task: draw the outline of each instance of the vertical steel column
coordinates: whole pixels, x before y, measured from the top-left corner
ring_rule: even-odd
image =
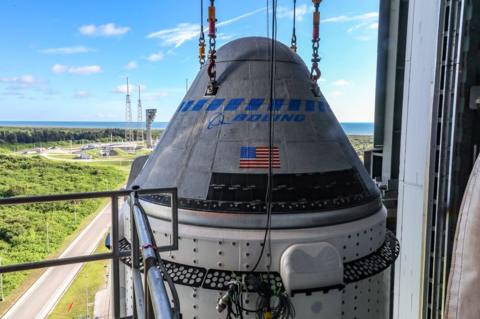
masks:
[[[455,128],[460,99],[458,91],[461,73],[459,56],[461,52],[464,6],[464,0],[443,0],[440,19],[439,41],[439,57],[437,69],[437,84],[434,104],[432,140],[431,162],[433,163],[430,173],[431,190],[429,194],[428,220],[425,272],[423,296],[425,300],[423,314],[428,319],[441,319],[444,312],[446,292],[445,290],[450,259],[448,252],[450,241],[449,237],[450,219],[452,212],[451,202],[453,153],[455,146]]]
[[[172,245],[171,250],[178,250],[178,196],[176,191],[172,193],[172,231],[173,241]]]
[[[136,273],[139,269],[139,261],[138,263],[139,254],[138,250],[139,248],[137,235],[135,221],[133,214],[133,205],[134,201],[133,198],[133,194],[130,194],[128,200],[130,211],[130,223],[131,243],[132,241],[131,250],[132,276],[133,290],[132,288],[133,309],[133,313],[132,315],[134,319],[137,319],[138,317],[137,301],[138,293],[136,289]]]
[[[131,262],[132,268],[131,266],[132,276],[132,294],[133,306],[132,304],[133,311],[132,315],[133,319],[137,319],[137,307],[136,303],[137,299],[137,295],[135,287],[135,273],[138,268],[138,261],[137,256],[138,243],[136,231],[136,227],[133,214],[133,206],[132,193],[128,198],[129,209],[130,213],[130,222],[131,244]]]
[[[375,102],[374,141],[374,147],[383,147],[384,143],[385,112],[386,106],[386,94],[387,78],[388,60],[389,44],[391,40],[390,37],[390,29],[391,1],[380,1],[379,16],[378,42],[377,47],[377,68],[376,79]]]
[[[120,289],[119,266],[119,261],[120,263],[119,254],[119,246],[118,248],[119,240],[119,236],[118,213],[118,199],[117,195],[112,195],[111,199],[112,239],[111,245],[113,258],[112,261],[112,276],[113,296],[114,304],[113,308],[114,318],[120,318]]]

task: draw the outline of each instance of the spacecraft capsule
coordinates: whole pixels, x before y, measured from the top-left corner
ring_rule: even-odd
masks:
[[[309,70],[300,57],[283,44],[275,41],[274,98],[270,102],[271,39],[251,36],[233,41],[218,49],[216,65],[218,89],[215,96],[205,95],[209,80],[206,65],[202,68],[182,101],[156,147],[143,165],[133,165],[130,182],[143,188],[177,187],[179,200],[179,250],[162,255],[179,292],[183,318],[226,318],[216,310],[218,299],[225,294],[232,279],[242,280],[253,272],[289,296],[298,318],[387,318],[390,275],[389,267],[398,255],[398,242],[386,228],[386,212],[378,189],[367,173],[322,94],[313,92]],[[149,216],[158,246],[169,243],[171,234],[169,196],[153,195],[140,198],[142,205]],[[257,294],[245,286],[244,295],[244,318],[255,318],[255,313],[247,310],[255,308]],[[264,239],[267,217],[266,194],[270,180],[272,191],[271,230],[267,247]],[[126,212],[124,226],[125,240],[129,241],[129,217]],[[124,285],[127,292],[132,288],[128,283],[129,269],[126,264]],[[269,164],[272,164],[273,176],[269,179]],[[272,127],[271,137],[269,127],[271,121]]]

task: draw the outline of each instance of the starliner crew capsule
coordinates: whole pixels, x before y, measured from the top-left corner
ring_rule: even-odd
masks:
[[[312,88],[310,72],[300,57],[283,44],[275,41],[275,83],[274,100],[269,101],[269,84],[271,40],[257,36],[233,41],[218,49],[216,95],[205,95],[210,82],[207,67],[203,67],[188,91],[152,154],[145,159],[138,159],[131,172],[130,184],[144,188],[177,187],[179,200],[179,250],[161,254],[179,293],[183,318],[210,319],[227,317],[220,303],[230,298],[228,292],[234,282],[241,286],[241,311],[244,318],[256,318],[259,295],[249,280],[254,277],[271,287],[274,294],[286,296],[296,318],[387,318],[390,275],[389,267],[398,254],[398,243],[392,234],[386,230],[386,211],[382,203],[379,190],[368,175],[321,92]],[[156,195],[141,197],[141,203],[148,215],[158,246],[171,242],[170,200],[167,196]],[[125,314],[132,314],[130,270],[127,262],[124,266],[124,295],[127,300]],[[124,212],[124,241],[130,242],[130,217],[126,206]],[[270,180],[272,192],[270,203],[265,202]],[[267,218],[267,203],[271,205],[271,220]],[[265,228],[270,230],[266,241]],[[269,164],[273,173],[269,179]]]

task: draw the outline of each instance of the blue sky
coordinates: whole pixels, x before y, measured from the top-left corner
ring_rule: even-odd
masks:
[[[157,121],[168,121],[185,93],[185,79],[193,80],[198,70],[199,1],[157,0],[132,1],[96,0],[3,0],[0,6],[0,37],[2,44],[0,55],[0,120],[99,121],[124,121],[124,83],[127,75],[134,86],[142,86],[142,100],[144,107],[158,108]],[[321,6],[322,21],[320,47],[322,78],[319,85],[340,121],[349,122],[373,121],[378,23],[378,0],[324,0]],[[221,24],[218,28],[220,46],[235,38],[266,35],[266,0],[217,0],[217,18]],[[310,0],[297,0],[297,36],[300,56],[308,63],[311,55],[311,15],[312,5]],[[289,46],[292,26],[292,1],[278,0],[278,39]],[[132,95],[132,105],[136,106],[137,93]]]

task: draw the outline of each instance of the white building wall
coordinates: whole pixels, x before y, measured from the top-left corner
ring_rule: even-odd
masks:
[[[401,252],[396,264],[394,294],[394,319],[409,319],[422,318],[422,308],[424,265],[425,239],[427,214],[428,186],[430,163],[430,148],[432,125],[432,110],[434,102],[435,76],[436,72],[439,20],[441,0],[410,0],[409,9],[406,56],[401,148],[397,234],[401,244]]]

